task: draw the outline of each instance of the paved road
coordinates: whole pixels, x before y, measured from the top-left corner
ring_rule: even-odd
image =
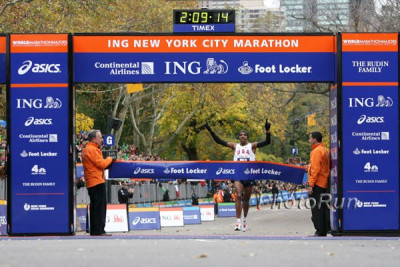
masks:
[[[303,266],[398,266],[400,259],[400,238],[396,237],[377,238],[365,237],[308,237],[314,232],[310,219],[310,211],[305,209],[271,209],[267,206],[260,211],[251,208],[249,216],[250,231],[237,233],[233,229],[235,218],[218,218],[213,222],[204,222],[200,225],[164,228],[160,230],[145,231],[115,234],[111,237],[91,237],[84,233],[79,233],[72,237],[36,237],[12,238],[4,237],[0,238],[0,266],[111,266],[118,264],[141,266],[222,266],[226,264],[233,266],[272,266],[294,265]]]

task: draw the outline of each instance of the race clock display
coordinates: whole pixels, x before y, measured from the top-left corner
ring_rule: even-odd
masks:
[[[235,32],[235,10],[209,10],[203,9],[201,10],[174,10],[174,32]]]

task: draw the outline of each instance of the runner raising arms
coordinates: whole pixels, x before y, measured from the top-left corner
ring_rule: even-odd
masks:
[[[205,127],[210,133],[215,142],[219,144],[230,148],[235,150],[234,155],[234,161],[255,161],[255,153],[256,149],[270,144],[271,140],[270,129],[271,125],[267,118],[265,124],[266,135],[266,139],[260,142],[256,142],[250,143],[248,141],[249,135],[247,131],[241,130],[239,134],[239,143],[229,142],[223,141],[215,134],[206,122]],[[237,221],[235,226],[235,230],[238,231],[240,230],[245,231],[248,229],[247,216],[249,208],[249,202],[255,181],[253,180],[237,180],[239,181],[234,181],[234,185],[237,195],[235,203],[236,211],[236,215]],[[243,200],[243,219],[241,222],[242,204]]]

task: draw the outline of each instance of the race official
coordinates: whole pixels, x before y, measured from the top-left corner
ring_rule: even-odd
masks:
[[[314,235],[317,236],[326,236],[330,228],[330,211],[326,200],[328,191],[329,164],[330,160],[329,155],[329,151],[322,145],[322,134],[319,132],[312,132],[309,136],[309,142],[312,147],[312,150],[310,156],[310,162],[308,168],[308,180],[309,186],[308,190],[311,198],[315,199],[315,204],[312,208],[312,220],[316,231]]]
[[[82,153],[82,161],[84,169],[84,176],[90,199],[90,235],[109,235],[104,231],[106,219],[106,191],[104,171],[112,162],[112,158],[110,157],[103,159],[102,153],[100,149],[103,143],[102,133],[98,130],[91,130],[88,135],[88,143]]]

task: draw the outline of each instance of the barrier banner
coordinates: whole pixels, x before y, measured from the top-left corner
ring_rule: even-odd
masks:
[[[160,230],[161,226],[159,208],[129,208],[129,229],[132,230]]]
[[[84,171],[83,164],[76,164],[76,178],[78,179],[82,177],[84,177]]]
[[[201,221],[214,221],[215,219],[214,209],[214,205],[199,205],[200,209],[201,217]]]
[[[74,35],[74,72],[75,82],[116,82],[120,83],[157,82],[299,82],[328,82],[334,80],[334,35],[292,36],[259,36],[255,35],[247,36],[243,35],[229,36],[186,36],[158,35],[134,36],[130,35],[120,36],[92,36]]]
[[[106,220],[105,231],[108,232],[129,232],[128,223],[127,208],[126,204],[107,204]]]
[[[201,224],[201,218],[200,207],[183,207],[183,215],[184,223],[185,225],[194,224]]]
[[[70,181],[69,162],[73,160],[69,153],[69,143],[72,139],[70,133],[70,119],[72,115],[69,111],[70,106],[68,40],[68,34],[10,34],[10,84],[9,91],[10,123],[8,133],[10,140],[10,187],[8,198],[10,207],[9,212],[10,234],[72,233],[73,219],[72,213],[73,206],[70,194]]]
[[[2,200],[0,200],[0,235],[7,235],[7,205],[6,201]]]
[[[343,139],[342,145],[343,151],[343,198],[347,200],[353,199],[353,203],[347,202],[343,210],[343,230],[399,230],[399,105],[398,82],[399,78],[398,69],[398,34],[385,33],[381,34],[342,34],[343,57],[342,61],[343,73],[342,103]]]
[[[2,84],[6,83],[6,37],[4,36],[0,36],[0,84]]]
[[[160,208],[160,213],[161,225],[162,227],[177,226],[184,226],[183,213],[183,208],[181,207],[176,207],[172,208]]]
[[[236,217],[236,212],[235,203],[233,202],[231,203],[218,203],[218,217]]]
[[[77,231],[86,231],[87,227],[87,205],[85,204],[77,204],[76,209],[77,223],[78,223],[77,227]]]
[[[297,184],[301,184],[304,175],[305,169],[299,166],[265,162],[249,162],[227,161],[180,161],[160,162],[156,161],[150,162],[151,161],[141,162],[133,161],[129,162],[121,161],[117,161],[111,164],[109,171],[109,178],[147,178],[156,179],[160,178],[181,179],[209,179],[242,180],[260,180],[269,179],[285,181]]]

